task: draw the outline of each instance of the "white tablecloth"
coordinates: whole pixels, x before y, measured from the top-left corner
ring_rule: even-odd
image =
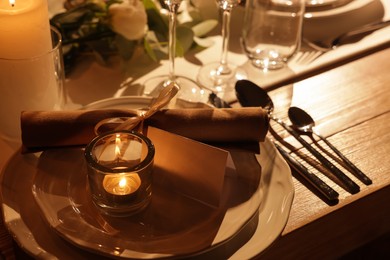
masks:
[[[128,73],[125,77],[117,60],[113,61],[111,66],[103,67],[86,58],[68,78],[67,85],[72,105],[81,106],[100,99],[128,95],[139,95],[142,90],[141,86],[148,78],[158,75],[168,74],[167,60],[162,60],[159,64],[151,62],[146,56],[135,56],[126,69]],[[245,69],[249,79],[267,89],[284,82],[293,82],[296,78],[326,66],[351,58],[371,49],[390,42],[390,26],[376,31],[358,42],[341,46],[320,56],[319,58],[308,64],[302,64],[296,61],[300,53],[291,59],[285,68],[274,71],[263,71],[251,65],[246,56],[242,52],[239,40],[244,12],[244,7],[238,7],[233,10],[231,23],[232,27],[229,54],[229,61]],[[326,11],[307,13],[304,23],[304,37],[312,39],[316,37],[330,38],[360,25],[374,21],[390,19],[390,0],[355,0],[346,5]],[[209,38],[215,43],[209,48],[202,50],[193,50],[184,57],[176,59],[176,74],[186,76],[195,80],[200,66],[211,62],[218,61],[221,50],[222,40],[217,29],[215,35]],[[130,77],[132,84],[125,87],[118,87],[126,77]],[[223,97],[229,101],[236,100],[233,91]]]

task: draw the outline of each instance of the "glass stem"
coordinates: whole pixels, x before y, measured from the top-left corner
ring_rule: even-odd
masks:
[[[227,61],[228,53],[229,42],[230,32],[230,28],[231,8],[225,8],[223,9],[222,26],[222,52],[220,61],[220,65],[218,69],[219,74],[223,75],[224,74],[228,74],[232,72],[228,66],[228,59]]]
[[[168,46],[169,66],[169,80],[171,81],[175,81],[175,70],[176,38],[176,24],[177,12],[180,5],[180,3],[177,4],[173,3],[169,5],[169,31]]]

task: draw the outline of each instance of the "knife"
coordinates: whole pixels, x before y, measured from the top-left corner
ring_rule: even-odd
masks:
[[[296,131],[281,120],[273,116],[270,118],[272,119],[280,125],[286,130],[298,141],[315,157],[321,162],[321,164],[331,172],[344,184],[346,189],[352,194],[356,194],[360,191],[360,187],[337,167],[322,155],[313,147],[299,135]]]
[[[314,174],[309,171],[306,167],[299,162],[280,146],[273,142],[275,146],[291,167],[295,169],[295,170],[315,187],[319,192],[325,196],[328,200],[333,201],[338,199],[339,194],[333,189]],[[221,98],[219,98],[216,94],[212,92],[209,96],[209,102],[213,105],[218,108],[232,108],[229,104]]]
[[[337,200],[339,195],[335,190],[328,185],[317,176],[311,172],[302,164],[293,157],[289,153],[276,143],[274,142],[275,147],[277,148],[280,153],[292,168],[293,168],[304,178],[309,182],[322,194],[329,200],[332,201]]]

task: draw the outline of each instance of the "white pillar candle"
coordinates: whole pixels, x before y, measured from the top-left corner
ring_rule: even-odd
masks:
[[[0,58],[11,59],[21,59],[34,57],[46,53],[52,49],[51,43],[50,28],[47,1],[45,0],[0,0]]]
[[[62,88],[62,65],[59,49],[53,49],[52,42],[47,4],[46,0],[0,0],[0,132],[0,136],[5,140],[16,146],[20,143],[20,113],[24,110],[50,110],[59,108],[60,104],[60,92]]]

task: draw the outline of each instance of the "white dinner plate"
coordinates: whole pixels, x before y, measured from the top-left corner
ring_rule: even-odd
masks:
[[[165,188],[154,189],[152,203],[141,216],[130,218],[111,218],[100,214],[91,202],[86,183],[86,169],[82,149],[65,149],[57,151],[47,151],[42,154],[39,161],[40,166],[35,176],[33,187],[33,194],[42,212],[44,217],[59,235],[82,248],[109,256],[119,256],[123,258],[161,258],[178,255],[194,255],[206,250],[213,253],[228,241],[229,248],[239,249],[240,245],[231,243],[232,237],[248,235],[246,240],[254,233],[256,226],[253,216],[257,213],[261,200],[261,191],[259,185],[259,178],[261,170],[257,162],[251,167],[251,172],[238,172],[233,176],[227,175],[225,179],[222,203],[218,209],[212,209]],[[141,97],[123,97],[107,99],[95,102],[85,107],[85,109],[103,109],[107,108],[126,109],[143,109],[148,107],[152,99]],[[244,157],[240,156],[240,162],[234,160],[235,155],[231,154],[235,163],[243,163]],[[253,154],[247,153],[245,155],[254,158]],[[256,161],[248,159],[247,164]],[[80,237],[80,229],[83,235]]]
[[[97,256],[65,242],[53,231],[41,217],[39,207],[35,201],[31,189],[32,185],[37,182],[35,178],[45,165],[38,162],[42,162],[41,154],[35,154],[21,155],[17,153],[12,158],[4,169],[2,183],[3,209],[5,222],[8,228],[20,246],[35,257],[40,258],[61,258],[65,256],[75,259],[83,259]],[[246,230],[240,233],[238,239],[251,234],[250,226],[254,226],[252,238],[243,238],[246,243],[236,252],[222,252],[224,255],[228,254],[237,259],[247,258],[257,255],[271,244],[279,235],[286,224],[293,197],[293,187],[290,169],[271,143],[267,139],[261,146],[261,153],[257,158],[262,168],[260,192],[263,196],[262,202],[257,214],[253,214],[255,221],[249,220],[250,225],[244,225]],[[221,250],[216,250],[207,255],[213,257],[220,254]],[[69,215],[65,214],[61,215],[62,218],[73,217],[75,212],[71,210]],[[142,105],[147,104],[144,98],[136,98]],[[233,248],[241,242],[236,239]],[[62,200],[60,191],[58,191],[59,200]],[[53,163],[53,171],[56,171],[56,167]],[[126,107],[131,107],[126,102]],[[82,233],[78,232],[81,238]]]
[[[360,10],[362,10],[362,8],[369,9],[371,4],[376,1],[376,2],[380,2],[380,0],[355,0],[351,1],[349,0],[345,0],[344,4],[332,8],[326,9],[318,9],[312,8],[306,9],[305,19],[306,18],[319,18],[334,17],[339,15],[343,15],[351,13],[354,13]],[[360,17],[356,17],[357,20]],[[369,11],[371,10],[366,10]]]
[[[247,241],[256,230],[257,220],[253,217],[258,211],[261,201],[261,191],[259,186],[261,169],[252,152],[240,153],[239,162],[233,157],[234,163],[245,163],[251,170],[231,172],[225,176],[224,189],[221,198],[221,205],[217,208],[212,208],[180,194],[169,188],[154,185],[151,204],[141,213],[132,217],[121,218],[102,215],[92,203],[87,182],[87,171],[83,154],[83,149],[62,149],[45,151],[40,157],[36,174],[33,183],[33,194],[43,216],[51,227],[64,239],[84,249],[111,257],[152,259],[176,256],[203,255],[206,249],[208,255],[218,250],[223,259],[225,254],[218,247],[226,246],[237,250],[243,244],[231,243],[231,239],[238,235],[247,237],[243,242]],[[159,179],[157,173],[154,178]]]
[[[349,2],[356,1],[354,0],[306,0],[305,2],[306,10],[314,11],[315,10],[324,10],[339,7],[349,3]]]
[[[383,19],[385,12],[384,6],[381,0],[355,0],[338,7],[322,10],[310,9],[306,10],[303,29],[303,36],[307,39],[316,42],[327,42],[331,41],[337,37],[352,30],[371,23],[377,22]]]

